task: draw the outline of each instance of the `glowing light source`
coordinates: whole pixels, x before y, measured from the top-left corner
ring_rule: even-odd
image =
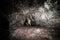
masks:
[[[42,14],[41,17],[41,19],[46,19],[46,14]]]

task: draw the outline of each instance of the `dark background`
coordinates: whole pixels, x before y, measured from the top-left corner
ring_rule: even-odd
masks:
[[[17,2],[18,4],[19,0],[4,0],[0,0],[0,40],[9,40],[9,24],[8,17],[10,10],[11,12],[13,8],[14,10],[15,11],[19,10],[15,7],[15,5]],[[38,2],[37,0],[38,4],[42,4],[45,0],[38,0]],[[34,1],[30,0],[30,4],[29,5],[31,6],[33,2]],[[58,5],[60,6],[60,1],[58,0],[57,1],[58,1]],[[20,0],[21,1],[24,2],[26,0]],[[59,36],[58,35],[60,34],[56,35],[58,39]],[[60,10],[60,8],[56,9],[59,10]],[[56,1],[56,0],[52,0],[52,1]],[[58,30],[58,32],[59,32],[59,31]],[[14,4],[14,3],[15,3],[15,4]]]

